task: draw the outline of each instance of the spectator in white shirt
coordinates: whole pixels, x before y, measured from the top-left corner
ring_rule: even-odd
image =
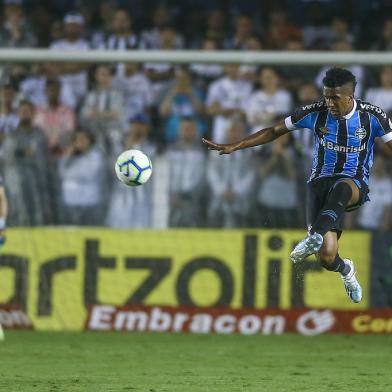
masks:
[[[190,65],[190,70],[200,81],[203,87],[209,82],[217,78],[222,76],[223,70],[222,65],[218,64],[210,64],[194,63]],[[206,37],[203,41],[202,45],[201,50],[207,51],[218,50],[218,42],[212,38]]]
[[[297,207],[299,201],[298,196],[297,173],[295,167],[295,153],[293,148],[288,145],[289,135],[279,138],[279,142],[273,144],[272,149],[263,151],[266,153],[261,161],[259,172],[260,176],[259,181],[260,181],[257,196],[258,226],[277,228],[292,228],[298,226],[300,215],[300,211]]]
[[[174,68],[172,64],[168,63],[144,63],[144,69],[146,74],[151,81],[153,86],[153,92],[154,96],[153,101],[154,105],[159,105],[167,88],[169,87],[170,82],[174,75]],[[165,50],[174,50],[179,49],[176,42],[177,32],[174,26],[170,25],[162,26],[159,32],[160,36],[160,47],[156,49]]]
[[[139,38],[132,28],[132,18],[128,11],[125,9],[118,8],[114,13],[112,21],[112,33],[103,39],[98,45],[98,49],[119,50],[136,50],[144,47],[144,43]],[[125,76],[125,64],[117,64],[116,71],[116,76],[121,77]]]
[[[392,113],[392,66],[386,66],[381,69],[380,75],[380,87],[370,88],[366,91],[365,101],[370,102],[375,105],[382,107],[385,112]]]
[[[91,44],[92,48],[98,48],[104,41],[106,36],[110,34],[112,30],[112,23],[113,17],[117,9],[116,6],[116,2],[112,0],[101,0],[98,5],[97,17],[99,21],[98,24],[98,28],[93,32],[91,40]]]
[[[79,130],[74,134],[72,144],[67,154],[59,160],[59,175],[61,183],[61,196],[63,217],[62,222],[66,224],[77,225],[102,225],[104,217],[101,211],[106,198],[105,185],[105,161],[102,153],[94,144],[94,138],[92,134],[83,130]]]
[[[0,144],[7,135],[11,133],[18,127],[19,121],[16,111],[17,105],[17,101],[16,99],[17,93],[14,82],[8,82],[1,87],[0,92]]]
[[[132,20],[131,16],[127,10],[125,9],[118,8],[113,15],[111,26],[112,34],[109,34],[98,46],[103,49],[118,50],[125,50],[138,49],[140,46],[140,42],[139,38],[132,28]]]
[[[170,178],[169,187],[170,211],[169,216],[169,226],[174,227],[201,227],[203,214],[203,198],[205,194],[205,154],[200,144],[200,140],[198,136],[196,123],[191,119],[185,118],[181,121],[180,130],[180,137],[178,142],[173,145],[168,149],[167,156],[169,167]]]
[[[120,182],[116,180],[111,189],[111,193],[106,222],[109,227],[133,228],[151,228],[153,223],[152,221],[154,209],[153,198],[154,174],[146,184],[131,189]],[[129,131],[126,136],[123,150],[132,149],[137,149],[143,151],[154,163],[154,158],[156,154],[156,146],[149,141],[150,123],[146,115],[140,114],[130,120]]]
[[[81,110],[81,123],[94,134],[97,140],[97,144],[105,151],[110,153],[119,152],[120,146],[122,142],[124,128],[123,109],[123,97],[120,91],[115,89],[112,85],[112,76],[110,67],[107,65],[99,65],[96,69],[94,74],[95,80],[95,86],[87,95]]]
[[[6,137],[3,144],[4,164],[6,168],[4,172],[10,203],[10,221],[11,225],[30,226],[37,226],[54,223],[55,209],[52,175],[55,167],[49,159],[46,136],[41,129],[33,125],[34,107],[29,101],[20,101],[18,109],[19,126]]]
[[[258,72],[260,67],[256,65],[251,65],[241,65],[239,69],[240,75],[245,79],[249,81],[253,84],[257,83]],[[259,51],[263,49],[263,44],[260,37],[254,33],[246,39],[244,49],[254,51]]]
[[[147,30],[142,33],[142,38],[143,42],[148,49],[158,49],[162,48],[162,42],[161,29],[168,25],[172,22],[171,17],[169,10],[165,4],[160,4],[154,9],[152,16],[152,25],[151,29]],[[175,47],[179,49],[184,47],[184,40],[181,34],[176,33],[175,42]]]
[[[313,156],[314,136],[314,132],[309,129],[299,129],[292,132],[296,149],[299,153],[302,159],[302,173],[305,177],[309,177],[310,173]],[[320,98],[320,93],[314,85],[313,83],[305,83],[297,90],[297,98],[296,102],[297,106],[302,106],[310,104],[319,100]]]
[[[84,19],[82,15],[75,13],[69,13],[64,18],[64,28],[65,38],[54,42],[50,45],[50,49],[62,51],[74,50],[79,51],[84,51],[89,49],[89,45],[87,41],[82,38],[84,26]],[[72,92],[76,104],[79,104],[86,93],[87,89],[87,70],[89,66],[88,64],[76,63],[64,63],[60,64],[51,64],[50,67],[54,69],[57,73],[61,75],[61,80],[62,84],[67,85]]]
[[[126,120],[133,118],[142,113],[149,111],[153,100],[153,94],[151,82],[140,69],[140,65],[136,63],[127,63],[124,76],[117,76],[113,81],[113,87],[122,92],[124,103],[124,113],[126,117]]]
[[[0,47],[11,47],[16,48],[29,47],[33,47],[37,45],[37,39],[31,28],[24,17],[23,4],[22,0],[4,0],[3,3],[4,7],[3,14],[2,26],[0,30]]]
[[[211,193],[208,209],[208,225],[214,227],[243,227],[248,225],[250,209],[256,172],[254,162],[253,152],[249,149],[237,151],[233,156],[225,155],[219,155],[214,153],[210,153],[208,161],[207,172],[207,180]],[[242,139],[245,135],[246,124],[241,120],[230,121],[228,132],[227,144]]]
[[[289,113],[292,107],[292,99],[290,93],[286,90],[280,87],[280,83],[279,76],[273,68],[265,67],[259,72],[259,82],[261,89],[254,92],[247,101],[246,110],[247,119],[252,128],[253,133],[254,132],[271,125],[276,121],[278,117]]]
[[[248,99],[252,91],[252,84],[248,81],[242,78],[239,72],[239,67],[236,65],[225,65],[225,75],[221,78],[211,83],[209,87],[206,101],[207,113],[213,117],[212,132],[212,138],[218,143],[225,143],[227,138],[228,129],[231,124],[231,118],[234,116],[244,116],[244,109],[248,103]]]
[[[385,159],[381,156],[376,156],[372,170],[372,174],[369,185],[370,193],[369,192],[370,201],[369,201],[363,205],[358,214],[358,224],[361,228],[369,230],[392,230],[392,179],[388,171]]]
[[[30,68],[29,72],[19,84],[19,90],[24,99],[28,100],[38,107],[42,107],[48,104],[46,85],[47,79],[53,79],[58,78],[58,73],[55,64],[33,64]],[[63,83],[61,78],[60,99],[61,104],[75,109],[78,103],[76,97],[73,92],[71,84]]]

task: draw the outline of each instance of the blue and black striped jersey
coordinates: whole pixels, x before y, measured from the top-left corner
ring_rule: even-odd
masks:
[[[392,121],[383,110],[376,106],[356,99],[352,111],[341,119],[335,119],[328,109],[324,101],[321,101],[298,108],[293,114],[285,119],[286,127],[290,130],[306,128],[314,132],[314,144],[313,161],[309,182],[319,177],[344,176],[361,179],[368,185],[370,167],[373,163],[373,154],[375,138],[380,137],[386,142],[392,140]]]

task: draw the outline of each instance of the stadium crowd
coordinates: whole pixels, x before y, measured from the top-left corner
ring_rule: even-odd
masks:
[[[304,187],[311,165],[312,137],[309,131],[296,131],[268,146],[239,151],[229,156],[219,156],[201,147],[201,136],[207,136],[218,142],[234,141],[287,115],[297,106],[318,100],[321,95],[321,81],[326,68],[291,66],[265,67],[193,63],[188,66],[175,66],[169,63],[134,64],[68,64],[39,63],[30,65],[2,64],[0,68],[0,158],[10,205],[9,226],[19,226],[64,224],[79,225],[107,225],[113,227],[153,227],[154,206],[164,192],[169,204],[166,224],[173,227],[303,227],[305,216],[303,209]],[[112,49],[117,50],[157,49],[242,50],[392,50],[392,19],[388,1],[355,1],[355,12],[347,15],[339,1],[264,1],[254,9],[254,2],[185,1],[180,3],[95,1],[75,2],[55,1],[47,4],[16,0],[4,0],[0,33],[0,46],[20,48],[41,47],[62,50]],[[391,158],[379,143],[370,183],[371,201],[346,220],[347,227],[380,230],[392,230],[392,197]],[[136,148],[159,160],[163,167],[158,188],[155,177],[145,186],[132,189],[125,187],[114,178],[113,163],[118,153],[129,148]],[[392,113],[392,66],[366,67],[354,64],[347,67],[356,75],[358,82],[356,96]],[[379,23],[362,23],[371,14]]]

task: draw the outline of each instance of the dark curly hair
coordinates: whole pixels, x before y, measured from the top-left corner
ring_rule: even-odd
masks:
[[[328,69],[323,79],[323,83],[325,87],[332,88],[340,87],[350,83],[354,92],[357,83],[356,78],[352,73],[353,72],[343,68],[336,67]]]

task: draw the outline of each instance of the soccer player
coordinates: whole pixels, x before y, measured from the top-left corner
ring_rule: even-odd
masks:
[[[290,116],[273,126],[261,130],[237,142],[228,144],[218,144],[205,139],[202,141],[212,150],[217,150],[221,154],[228,154],[241,149],[266,144],[295,129],[313,129],[315,141],[312,170],[308,184],[308,235],[295,247],[290,256],[291,261],[296,263],[315,253],[318,259],[327,270],[340,273],[347,293],[351,300],[357,304],[362,298],[362,289],[355,276],[355,268],[352,260],[341,258],[338,252],[338,240],[342,233],[341,224],[344,213],[360,207],[368,198],[369,172],[373,162],[373,154],[375,138],[380,137],[392,151],[392,122],[383,110],[376,106],[354,98],[356,82],[355,76],[348,70],[340,68],[332,68],[327,71],[323,80],[323,100],[299,108]]]

